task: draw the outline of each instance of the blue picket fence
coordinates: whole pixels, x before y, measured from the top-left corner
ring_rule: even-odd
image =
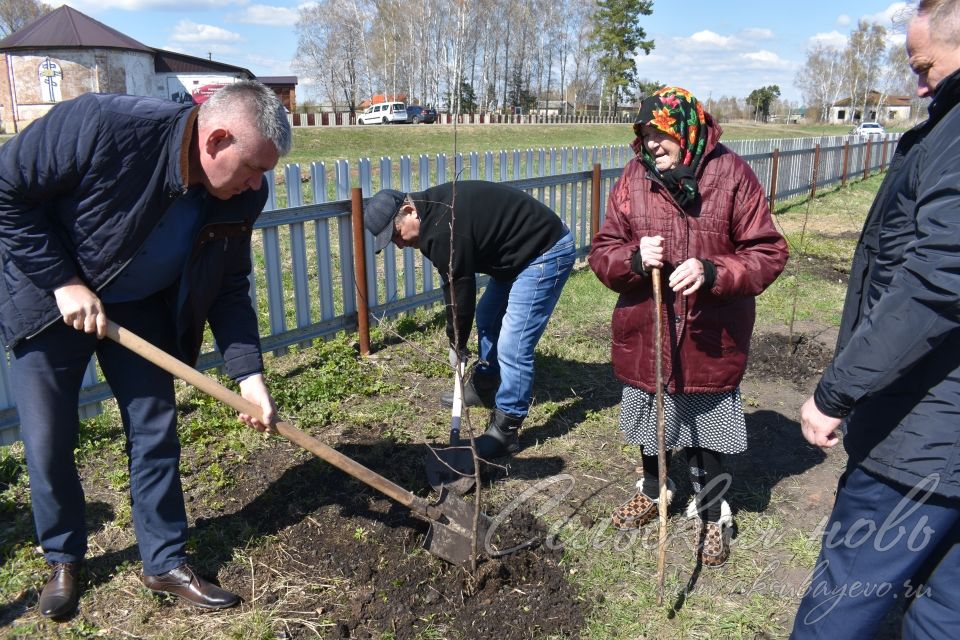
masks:
[[[588,252],[591,238],[594,165],[600,165],[599,220],[603,218],[608,193],[633,152],[625,145],[603,147],[544,149],[409,156],[355,162],[313,163],[307,168],[292,164],[282,169],[283,190],[273,182],[266,209],[256,224],[251,296],[260,316],[264,350],[279,353],[291,345],[302,345],[357,327],[357,285],[354,274],[354,256],[350,193],[358,185],[366,199],[383,187],[415,192],[456,178],[508,182],[528,192],[552,208],[571,227],[580,258]],[[870,141],[843,136],[768,140],[731,141],[725,144],[745,158],[776,202],[809,194],[815,181],[819,189],[883,169],[894,148],[898,134]],[[442,300],[437,271],[418,251],[390,246],[379,255],[373,254],[371,238],[367,235],[365,261],[367,278],[362,287],[373,319],[389,318]],[[16,409],[11,395],[8,357],[0,358],[0,445],[12,443],[19,437]],[[111,393],[92,360],[87,371],[80,400],[82,417],[94,416]],[[221,365],[220,356],[211,342],[199,363],[201,370]]]

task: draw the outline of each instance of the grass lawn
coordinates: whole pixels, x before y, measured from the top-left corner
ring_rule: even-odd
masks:
[[[87,490],[93,576],[77,618],[58,626],[40,618],[34,604],[47,569],[35,547],[22,444],[0,447],[0,636],[13,638],[184,637],[237,638],[313,637],[349,611],[351,599],[370,577],[299,562],[299,556],[328,541],[354,537],[372,558],[407,529],[384,528],[376,512],[356,508],[356,500],[366,505],[372,492],[362,488],[343,489],[343,476],[277,439],[266,440],[239,426],[231,410],[181,385],[178,389],[183,479],[191,522],[189,548],[225,586],[244,592],[244,606],[218,614],[199,613],[182,606],[156,602],[139,585],[121,430],[114,402],[102,416],[84,422],[77,455]],[[731,561],[719,570],[706,570],[670,616],[654,604],[655,549],[646,538],[635,544],[607,528],[607,515],[627,490],[638,451],[624,445],[616,428],[620,393],[609,369],[609,321],[616,296],[602,286],[587,268],[580,268],[572,277],[537,352],[537,399],[522,437],[526,449],[514,460],[514,472],[485,491],[491,513],[546,475],[560,473],[554,465],[577,480],[577,491],[542,519],[566,536],[563,569],[590,610],[580,636],[587,639],[784,637],[791,623],[801,579],[812,567],[820,544],[811,524],[830,501],[837,456],[790,476],[763,463],[774,450],[798,447],[795,417],[800,392],[785,382],[749,381],[744,393],[749,412],[783,427],[756,426],[767,446],[751,444],[751,458],[735,463],[738,536]],[[389,452],[445,436],[450,414],[436,403],[436,395],[448,385],[442,310],[434,307],[395,320],[374,331],[374,357],[358,358],[350,335],[267,359],[268,380],[284,415],[336,447],[356,447],[358,434],[373,432],[375,445]],[[819,195],[814,201],[780,208],[774,217],[790,242],[791,260],[781,278],[758,299],[758,331],[784,333],[791,320],[836,325],[845,289],[845,271],[863,218],[880,182],[879,176]],[[670,523],[677,536],[668,564],[667,593],[682,593],[690,569],[683,515],[675,512]],[[384,473],[401,473],[400,485],[422,475],[418,462],[408,467],[388,456],[366,462]],[[422,619],[416,638],[469,638],[449,632],[440,610],[436,618]],[[294,491],[293,467],[316,481],[307,492]],[[399,136],[414,127],[369,128],[362,135]],[[330,530],[308,544],[296,536],[315,524]],[[281,523],[247,514],[256,505],[281,515]],[[803,500],[815,491],[825,497],[814,507]],[[385,629],[376,638],[399,637]],[[375,573],[390,571],[391,566],[375,566]]]
[[[558,125],[412,125],[296,128],[292,153],[283,161],[304,166],[312,162],[332,162],[342,158],[352,161],[365,157],[375,159],[383,156],[399,159],[400,155],[445,154],[524,149],[603,146],[629,143],[634,137],[631,124],[563,124]],[[783,138],[846,134],[850,128],[845,125],[810,125],[736,124],[723,124],[724,140]]]

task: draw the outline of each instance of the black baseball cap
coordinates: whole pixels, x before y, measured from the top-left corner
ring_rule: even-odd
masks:
[[[369,199],[364,210],[364,226],[374,237],[374,251],[378,253],[390,243],[394,230],[394,220],[404,202],[406,195],[402,192],[391,189],[383,189]]]

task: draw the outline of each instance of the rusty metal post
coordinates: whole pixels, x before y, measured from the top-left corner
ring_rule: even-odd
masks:
[[[842,165],[842,169],[841,186],[844,187],[846,186],[848,178],[848,167],[850,146],[849,139],[845,143],[844,148],[844,152]]]
[[[593,237],[595,237],[599,230],[600,220],[601,188],[601,165],[597,163],[593,165],[592,180],[591,221],[591,243]]]
[[[357,315],[360,350],[363,355],[369,355],[370,351],[369,322],[369,309],[367,301],[367,282],[365,258],[365,243],[363,219],[363,199],[361,187],[353,187],[351,191],[351,218],[353,234],[354,265],[355,275],[355,287],[357,302]]]
[[[777,180],[779,168],[779,149],[775,148],[772,153],[772,163],[770,187],[769,200],[769,208],[772,213],[774,211],[775,207],[777,188]]]
[[[814,198],[816,194],[817,184],[817,177],[819,172],[819,168],[821,156],[821,145],[816,143],[813,164],[811,186],[810,199]]]
[[[866,180],[869,176],[869,172],[871,157],[871,140],[869,137],[866,142],[866,146],[864,156],[863,179]]]

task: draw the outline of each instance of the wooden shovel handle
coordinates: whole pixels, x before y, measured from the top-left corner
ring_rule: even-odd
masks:
[[[262,415],[261,408],[207,376],[182,362],[131,332],[108,320],[106,336],[136,353],[153,364],[242,413],[257,416]],[[292,442],[316,455],[325,461],[412,510],[430,517],[430,508],[426,501],[302,431],[288,422],[277,420],[273,425],[279,433]]]
[[[655,312],[655,362],[657,429],[659,501],[658,502],[659,524],[659,534],[657,576],[657,606],[663,605],[664,580],[667,540],[667,463],[665,445],[665,430],[663,373],[662,369],[663,351],[661,270],[657,268],[652,268],[652,281]]]

